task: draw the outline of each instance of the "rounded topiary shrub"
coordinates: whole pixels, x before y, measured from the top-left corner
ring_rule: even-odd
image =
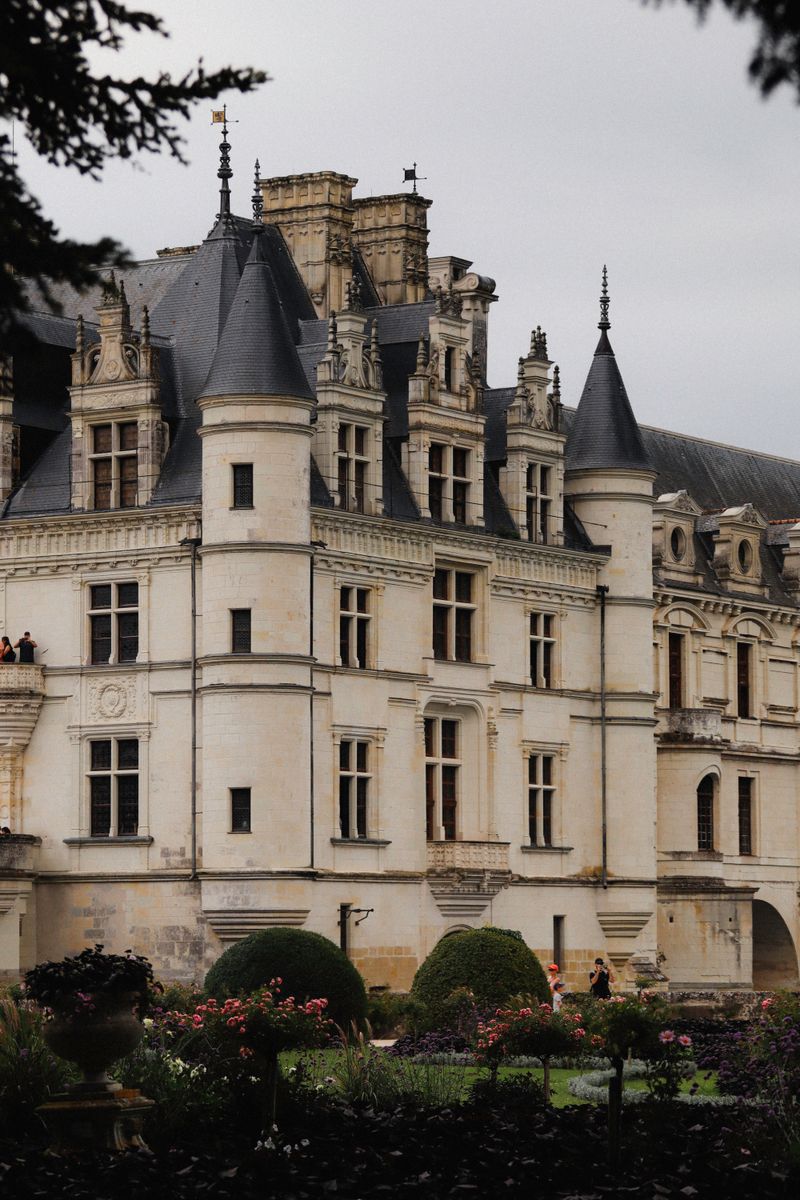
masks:
[[[412,997],[425,1006],[430,1026],[440,1025],[447,1011],[447,998],[458,989],[467,989],[472,992],[478,1008],[490,1008],[502,1005],[515,995],[523,994],[535,997],[541,1002],[550,1001],[550,992],[544,972],[536,956],[519,937],[509,936],[509,931],[485,928],[460,932],[444,937],[418,969],[412,985]]]
[[[338,946],[322,935],[294,928],[271,928],[254,933],[227,949],[210,969],[205,980],[205,991],[219,1000],[251,992],[277,978],[281,978],[280,997],[294,996],[298,1002],[314,998],[326,998],[329,1004],[325,1014],[346,1030],[354,1020],[360,1023],[366,1015],[367,997],[362,977]]]

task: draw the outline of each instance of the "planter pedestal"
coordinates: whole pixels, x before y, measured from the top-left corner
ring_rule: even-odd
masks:
[[[36,1109],[50,1133],[50,1150],[56,1153],[73,1153],[83,1151],[121,1151],[147,1148],[142,1136],[143,1121],[156,1102],[142,1096],[138,1089],[121,1089],[116,1091],[79,1097],[72,1093],[56,1094],[52,1100]]]

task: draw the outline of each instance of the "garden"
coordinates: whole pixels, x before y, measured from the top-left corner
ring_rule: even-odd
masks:
[[[93,947],[59,963],[42,963],[0,998],[0,1186],[8,1196],[95,1199],[167,1192],[173,1197],[364,1197],[399,1193],[426,1197],[543,1194],[556,1198],[785,1196],[798,1194],[800,1166],[800,1001],[796,995],[764,996],[750,1020],[690,1020],[647,989],[599,1001],[588,995],[570,996],[556,1012],[546,977],[535,956],[515,932],[485,927],[444,938],[419,968],[409,995],[368,994],[358,973],[333,942],[299,929],[271,929],[254,934],[226,950],[197,989],[158,984],[146,959]],[[98,1113],[127,1112],[125,1139],[113,1151],[98,1133]]]

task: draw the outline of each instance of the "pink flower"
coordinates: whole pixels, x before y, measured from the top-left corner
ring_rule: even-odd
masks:
[[[679,1044],[684,1047],[688,1047],[692,1045],[692,1040],[689,1036],[684,1034],[679,1036],[678,1039]]]
[[[770,997],[766,997],[761,1003],[761,1008],[765,1011],[769,1009],[774,1003],[774,998]]]
[[[659,1041],[663,1044],[668,1044],[674,1042],[675,1038],[675,1033],[671,1030],[663,1030],[659,1035]]]

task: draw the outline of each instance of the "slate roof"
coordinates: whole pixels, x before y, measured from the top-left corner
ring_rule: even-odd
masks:
[[[566,466],[568,470],[608,469],[650,470],[652,465],[647,455],[606,330],[602,327],[601,334],[566,445]]]
[[[208,376],[199,397],[233,395],[292,396],[312,400],[314,395],[304,373],[264,249],[262,236],[256,236],[243,270]]]

